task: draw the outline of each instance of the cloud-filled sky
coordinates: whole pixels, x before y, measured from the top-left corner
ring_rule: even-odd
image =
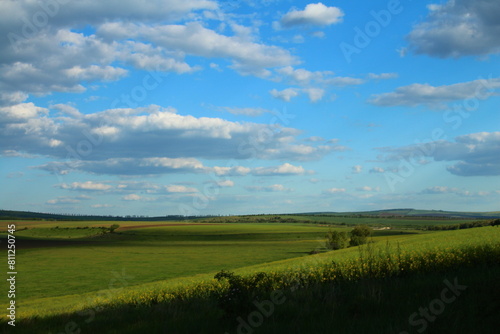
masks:
[[[122,215],[195,215],[369,210],[407,207],[467,211],[498,211],[500,207],[500,2],[489,0],[460,0],[426,1],[395,0],[354,2],[345,0],[316,2],[275,0],[252,1],[170,0],[132,1],[59,0],[39,1],[0,1],[0,208],[59,213]]]

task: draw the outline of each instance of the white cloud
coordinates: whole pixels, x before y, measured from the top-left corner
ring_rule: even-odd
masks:
[[[292,84],[296,84],[304,86],[304,85],[308,85],[312,82],[316,82],[321,81],[324,77],[329,75],[333,75],[333,72],[327,71],[309,71],[303,68],[295,69],[291,66],[286,66],[276,70],[276,73],[288,79]]]
[[[368,101],[369,103],[380,106],[397,106],[401,105],[412,106],[417,106],[423,104],[431,106],[439,106],[446,102],[459,100],[463,100],[469,98],[485,99],[497,94],[497,92],[500,87],[500,78],[492,78],[488,79],[482,79],[449,85],[437,86],[432,86],[428,84],[419,84],[417,83],[397,88],[394,92],[373,95]]]
[[[109,190],[113,188],[112,186],[107,184],[90,181],[86,181],[84,182],[74,182],[69,184],[65,183],[61,184],[59,188],[65,189],[78,190],[99,191],[104,191]]]
[[[325,92],[325,90],[320,88],[304,88],[303,90],[308,96],[311,102],[316,102],[322,99]]]
[[[55,199],[51,199],[47,201],[46,200],[46,204],[53,205],[59,205],[64,204],[62,205],[69,204],[74,204],[79,203],[83,200],[88,200],[92,198],[88,196],[80,195],[82,196],[70,197],[58,197]]]
[[[358,174],[362,172],[362,166],[360,165],[356,165],[352,167],[352,173],[354,174]]]
[[[136,194],[129,194],[124,196],[123,195],[122,199],[128,201],[138,201],[143,199],[144,198]]]
[[[370,173],[384,173],[385,171],[385,169],[381,167],[374,167],[370,169],[369,172]]]
[[[456,192],[459,189],[455,188],[452,188],[444,186],[432,186],[434,187],[429,187],[423,190],[421,193],[426,194],[439,194]]]
[[[457,58],[463,56],[496,54],[500,53],[500,25],[498,19],[500,15],[500,2],[491,0],[450,0],[442,5],[428,5],[429,14],[425,21],[416,25],[413,30],[407,37],[411,47],[417,54],[427,54],[431,56],[443,58],[453,57]]]
[[[208,170],[198,159],[246,159],[253,158],[269,160],[315,160],[333,151],[345,149],[339,145],[314,145],[302,143],[297,139],[300,131],[275,124],[243,123],[228,121],[220,118],[198,117],[178,114],[175,109],[152,106],[134,109],[128,108],[107,110],[90,114],[80,114],[78,110],[59,105],[55,107],[77,117],[66,117],[54,118],[46,117],[47,109],[36,107],[32,102],[18,105],[0,108],[0,150],[4,152],[16,151],[20,154],[37,154],[60,159],[40,167],[62,174],[72,169],[92,172],[130,175],[142,170],[144,174],[163,172],[194,172],[203,173]]]
[[[500,142],[500,132],[481,132],[456,137],[454,141],[439,140],[419,145],[413,145],[397,148],[379,148],[379,150],[388,154],[380,158],[386,161],[397,161],[403,158],[409,161],[425,161],[424,157],[431,157],[436,161],[453,161],[457,163],[446,168],[450,173],[461,176],[475,176],[500,175]]]
[[[129,73],[123,66],[131,66],[137,69],[181,73],[189,73],[199,70],[200,66],[192,66],[185,61],[186,56],[193,56],[230,60],[232,68],[245,75],[270,76],[270,68],[292,65],[298,61],[290,52],[280,47],[261,43],[242,33],[253,28],[232,24],[235,36],[226,36],[204,26],[197,21],[193,10],[218,10],[217,2],[210,1],[153,0],[145,4],[130,0],[121,1],[115,0],[97,3],[87,0],[60,3],[56,0],[43,5],[28,0],[12,2],[0,1],[0,45],[2,52],[0,59],[0,105],[8,105],[23,102],[30,94],[45,95],[54,92],[84,93],[90,83],[120,80]],[[41,27],[33,25],[30,19],[41,13],[49,21]],[[88,25],[96,29],[96,34],[86,35],[73,30]],[[184,24],[166,24],[185,17],[192,21]],[[26,30],[27,21],[33,27]]]
[[[76,118],[81,117],[82,115],[77,108],[74,107],[70,105],[64,104],[56,104],[50,106],[51,109],[55,109],[68,116]]]
[[[39,116],[43,116],[47,115],[49,111],[48,109],[35,106],[32,102],[27,103],[23,103],[4,107],[0,107],[0,116],[1,123],[14,123],[17,121],[23,121],[38,118]]]
[[[164,188],[170,193],[194,193],[199,191],[196,188],[183,186],[184,185],[169,185]]]
[[[310,86],[313,85],[332,86],[341,87],[352,85],[357,85],[365,83],[365,80],[359,78],[334,76],[334,72],[330,71],[311,71],[301,68],[296,69],[291,66],[284,66],[286,67],[279,68],[275,71],[280,81],[284,79],[291,84],[309,88],[314,88]]]
[[[116,206],[109,204],[94,204],[89,207],[96,208],[111,208]]]
[[[333,187],[335,188],[330,188],[323,191],[323,193],[328,194],[332,194],[345,193],[346,191],[346,189],[344,188],[337,188]]]
[[[97,25],[106,22],[119,20],[130,21],[140,20],[144,22],[154,22],[178,19],[184,15],[193,11],[206,10],[215,10],[219,7],[216,2],[204,0],[192,0],[188,1],[178,0],[151,0],[145,3],[139,3],[134,0],[110,0],[103,2],[96,2],[92,0],[66,1],[61,0],[48,2],[44,5],[27,0],[20,0],[13,2],[1,2],[0,18],[2,33],[2,37],[11,32],[23,36],[29,30],[23,31],[23,21],[17,19],[21,17],[32,18],[35,14],[48,17],[47,28],[57,28],[72,25],[88,24]]]
[[[292,39],[293,44],[294,43],[299,43],[297,44],[303,43],[305,42],[305,38],[301,35],[294,35]]]
[[[383,73],[377,74],[373,73],[369,73],[368,76],[369,79],[382,80],[398,78],[399,75],[396,73]]]
[[[265,113],[272,113],[272,111],[260,107],[254,108],[246,107],[248,108],[227,107],[221,107],[217,109],[221,109],[235,115],[239,115],[250,116],[254,117],[255,116],[259,116]]]
[[[280,21],[281,27],[290,28],[297,26],[325,26],[335,24],[342,22],[342,18],[344,15],[343,11],[337,7],[331,7],[325,6],[323,3],[307,4],[304,10],[293,9],[283,16]]]
[[[234,182],[231,180],[222,180],[224,181],[219,181],[215,183],[220,187],[232,187],[234,186]]]
[[[315,37],[316,38],[323,38],[325,37],[325,33],[322,31],[316,31],[312,33],[311,32],[311,36]]]
[[[283,185],[279,184],[272,184],[274,185],[266,186],[248,186],[245,188],[249,191],[256,192],[288,192],[292,191],[292,189],[284,187]]]
[[[15,91],[13,92],[0,92],[0,107],[5,106],[7,106],[19,104],[26,100],[29,96],[29,95],[23,92],[19,91]]]
[[[229,58],[233,63],[231,67],[244,74],[250,74],[264,77],[269,75],[267,68],[290,65],[298,61],[286,50],[276,46],[270,46],[243,39],[237,36],[225,36],[203,26],[197,22],[190,22],[183,25],[162,25],[150,26],[117,22],[102,24],[96,34],[107,39],[119,39],[134,38],[151,42],[164,49],[196,56],[211,58]]]
[[[421,191],[420,194],[428,194],[432,195],[439,194],[453,194],[459,196],[466,196],[464,197],[477,196],[482,197],[491,195],[491,192],[487,191],[481,191],[475,192],[458,188],[457,187],[437,186],[432,186],[434,187],[429,187]]]
[[[251,172],[251,168],[240,166],[224,167],[216,166],[210,169],[217,175],[222,176],[243,176],[248,174]]]
[[[339,87],[343,87],[353,85],[359,85],[365,83],[365,80],[359,78],[347,77],[333,77],[329,78],[326,78],[322,81],[326,84]]]
[[[271,90],[270,93],[274,98],[280,99],[286,102],[290,102],[292,98],[296,97],[300,94],[299,93],[298,89],[292,88],[288,88],[281,91],[274,89]]]
[[[310,142],[322,142],[326,140],[322,137],[318,136],[312,136],[307,138],[306,137],[305,141]]]
[[[380,191],[380,187],[363,186],[361,187],[357,187],[356,190],[366,192],[376,192]]]
[[[302,166],[295,166],[289,163],[285,163],[279,166],[271,167],[258,167],[254,169],[253,174],[261,176],[282,175],[301,175],[306,174],[311,172],[305,170]]]
[[[94,36],[87,36],[64,29],[52,32],[46,31],[34,37],[22,41],[17,44],[15,51],[12,46],[5,49],[4,58],[0,57],[0,89],[8,94],[22,96],[22,94],[48,94],[54,91],[65,92],[82,92],[86,90],[83,84],[100,81],[112,81],[120,79],[128,73],[125,69],[111,65],[119,53],[116,49],[117,45],[106,43]]]

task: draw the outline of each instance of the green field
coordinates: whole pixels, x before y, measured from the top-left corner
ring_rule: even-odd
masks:
[[[47,221],[27,222],[16,222],[17,268],[16,298],[18,331],[29,333],[60,333],[62,324],[74,319],[82,319],[81,311],[91,310],[98,315],[88,324],[78,324],[83,332],[121,333],[130,332],[165,332],[159,321],[150,319],[155,316],[154,305],[161,305],[166,310],[161,319],[171,319],[172,325],[168,332],[179,333],[194,331],[189,320],[193,303],[204,306],[198,311],[221,320],[204,329],[206,333],[234,327],[235,313],[225,320],[224,309],[214,302],[214,297],[227,289],[227,282],[214,280],[214,275],[222,270],[251,278],[259,272],[265,272],[274,289],[282,289],[291,281],[303,280],[308,287],[289,298],[312,298],[310,294],[326,294],[327,284],[343,284],[343,289],[357,295],[356,288],[336,276],[351,277],[353,281],[387,275],[399,277],[405,270],[426,277],[420,282],[431,285],[437,278],[433,276],[440,265],[451,274],[463,267],[463,277],[473,282],[498,273],[500,236],[499,227],[484,227],[454,231],[436,232],[411,229],[408,220],[391,219],[392,225],[380,223],[380,219],[358,218],[344,218],[345,226],[339,224],[338,218],[309,216],[273,216],[265,223],[258,217],[234,217],[214,218],[185,222],[119,222],[120,228],[111,234],[107,229],[114,222],[51,222]],[[369,224],[377,228],[392,226],[392,229],[374,229],[369,248],[352,247],[335,251],[325,250],[325,235],[329,230],[350,231],[354,223]],[[364,277],[356,267],[363,266],[360,249],[364,249],[364,258],[376,258],[384,261],[367,262],[372,268],[372,276]],[[139,316],[138,312],[148,319],[147,323],[134,321],[135,328],[117,324],[127,321],[122,308],[133,317]],[[419,284],[414,278],[392,278],[412,287]],[[484,266],[483,262],[490,266],[483,274],[469,266]],[[273,324],[258,329],[263,333],[272,333]],[[388,272],[387,260],[399,264]],[[288,218],[294,218],[296,223],[280,222]],[[290,302],[289,313],[299,304]],[[380,281],[380,288],[391,283]],[[5,310],[7,300],[3,297],[2,306]],[[3,229],[12,222],[2,222]],[[432,224],[426,219],[418,223]],[[319,332],[325,332],[326,328],[318,327]],[[393,302],[407,302],[396,298]],[[0,324],[8,332],[6,323]],[[315,249],[319,254],[309,255]],[[339,264],[331,268],[332,261]],[[459,224],[465,220],[451,221]],[[4,291],[9,289],[4,282]]]

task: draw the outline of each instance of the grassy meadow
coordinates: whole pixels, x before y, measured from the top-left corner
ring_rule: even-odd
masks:
[[[444,220],[393,219],[339,218],[308,216],[269,216],[265,223],[262,216],[212,218],[183,222],[117,222],[121,226],[111,234],[108,229],[113,222],[75,221],[16,221],[17,303],[16,333],[286,333],[330,333],[334,327],[340,333],[416,333],[425,326],[431,332],[446,330],[450,321],[454,322],[454,333],[464,333],[481,317],[482,333],[488,333],[497,320],[487,312],[478,315],[473,307],[500,310],[500,291],[495,282],[500,273],[500,228],[484,227],[449,231],[425,231],[419,228],[426,225],[439,224]],[[369,224],[375,228],[369,244],[332,251],[325,250],[325,235],[329,230],[350,231],[357,220],[359,224]],[[445,307],[433,321],[419,315],[408,321],[412,314],[439,297],[445,285],[444,280],[467,286],[453,304],[434,304]],[[11,332],[3,317],[0,324],[3,333]],[[466,220],[445,220],[448,225]],[[5,309],[7,300],[3,298],[1,307]],[[3,229],[11,222],[0,222]]]

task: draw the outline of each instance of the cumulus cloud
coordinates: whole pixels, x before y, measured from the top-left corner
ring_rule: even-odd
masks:
[[[115,205],[107,204],[92,204],[94,205],[90,205],[90,207],[95,208],[101,209],[102,208],[110,208],[115,207]]]
[[[290,28],[298,26],[325,26],[335,24],[342,22],[342,18],[344,15],[343,11],[337,7],[330,7],[326,6],[322,3],[308,4],[303,10],[292,9],[280,19],[280,25],[285,28]]]
[[[447,167],[447,169],[450,173],[461,176],[485,176],[500,175],[500,142],[500,132],[481,132],[456,137],[454,141],[440,140],[418,145],[414,145],[397,148],[379,148],[387,154],[381,158],[387,161],[392,161],[404,159],[417,162],[421,161],[425,161],[424,157],[430,157],[437,161],[448,161],[456,163]]]
[[[142,199],[142,197],[136,194],[129,194],[122,197],[122,199],[126,201],[138,201]]]
[[[191,194],[199,192],[196,188],[178,184],[171,184],[165,185],[156,183],[141,181],[104,181],[100,182],[88,181],[83,182],[63,183],[54,186],[58,188],[79,192],[83,192],[87,193],[91,191],[95,193],[105,192],[107,194],[124,194],[121,199],[128,200],[152,200],[152,198],[146,197],[138,194],[168,195],[177,194]],[[86,195],[81,195],[73,198],[77,199],[90,199],[90,197]],[[221,186],[230,186],[230,183],[221,181]]]
[[[55,109],[61,112],[61,113],[70,117],[77,118],[82,116],[78,109],[70,105],[64,104],[56,104],[50,106],[51,109]]]
[[[411,49],[418,54],[425,54],[436,57],[444,58],[453,57],[457,58],[461,56],[498,54],[500,50],[500,9],[500,2],[491,0],[450,0],[442,5],[428,5],[429,13],[425,21],[416,25],[407,37]]]
[[[318,159],[333,151],[340,151],[347,148],[337,144],[305,143],[297,139],[300,131],[275,124],[243,123],[228,121],[220,118],[198,117],[178,114],[175,109],[152,106],[134,109],[130,108],[114,109],[82,115],[74,108],[58,105],[53,108],[65,113],[64,117],[48,117],[49,109],[36,107],[32,102],[0,108],[0,151],[22,154],[36,154],[59,159],[39,167],[62,175],[73,169],[97,173],[130,175],[141,172],[145,174],[167,172],[196,172],[203,173],[208,170],[198,159],[256,159],[272,160],[281,159],[306,161]]]
[[[365,83],[365,80],[359,78],[349,77],[330,77],[332,78],[327,78],[323,79],[323,83],[334,86],[341,87],[349,86],[354,85],[359,85]]]
[[[312,88],[304,88],[300,89],[296,88],[288,88],[281,91],[274,89],[270,91],[271,95],[276,98],[282,100],[286,102],[290,102],[292,98],[296,97],[303,93],[307,94],[308,97],[311,102],[316,102],[322,99],[325,93],[325,90],[321,88],[316,88],[310,87]]]
[[[34,167],[51,173],[64,175],[72,171],[79,171],[97,174],[134,175],[170,174],[173,173],[205,173],[210,170],[196,159],[190,158],[146,158],[142,159],[130,158],[114,158],[102,160],[77,160],[55,161]]]
[[[314,146],[306,144],[296,144],[290,143],[278,150],[276,149],[270,149],[263,151],[260,156],[264,159],[271,160],[278,159],[285,160],[308,161],[313,160],[317,160],[331,152],[340,152],[347,151],[351,148],[341,145],[331,144],[326,144]]]
[[[45,204],[54,205],[63,205],[80,203],[83,200],[87,200],[91,199],[91,197],[83,195],[74,197],[65,196],[61,196],[54,199],[47,200]]]
[[[142,175],[171,174],[175,173],[182,174],[191,174],[195,173],[204,174],[208,174],[213,173],[219,176],[244,176],[249,174],[259,176],[276,176],[296,175],[313,174],[313,171],[304,169],[302,166],[297,166],[287,163],[281,165],[270,167],[258,167],[252,168],[241,166],[224,167],[222,166],[205,166],[195,159],[187,159],[197,161],[196,168],[191,164],[148,164],[146,161],[150,159],[141,159],[125,158],[123,159],[108,159],[104,161],[90,161],[66,162],[52,162],[34,167],[43,170],[56,174],[64,175],[74,171],[86,172],[96,174],[121,175]],[[112,189],[111,185],[102,183],[94,184],[89,181],[85,183],[62,184],[60,188],[67,189],[93,190],[102,191]],[[122,184],[119,189],[121,190],[140,189],[147,189],[136,184],[132,185]],[[223,182],[223,186],[230,186],[230,182]],[[169,158],[157,158],[161,160]]]
[[[217,109],[229,112],[230,113],[235,115],[239,115],[250,116],[254,117],[255,116],[259,116],[265,113],[272,113],[272,111],[270,110],[258,107],[253,108],[251,107],[245,107],[241,108],[235,107],[219,107]]]
[[[322,137],[318,136],[313,136],[306,138],[305,141],[310,142],[323,142],[326,140]]]
[[[364,192],[376,192],[380,191],[380,187],[363,186],[361,187],[357,187],[356,190]]]
[[[431,186],[433,187],[428,187],[420,192],[420,194],[432,195],[447,194],[451,194],[459,196],[467,196],[465,197],[477,196],[481,197],[484,196],[488,196],[492,195],[492,192],[488,191],[477,191],[477,192],[461,189],[462,188],[443,186]]]
[[[289,192],[293,190],[280,184],[272,184],[274,185],[266,186],[249,186],[245,187],[248,191],[255,192]]]
[[[301,166],[295,166],[289,163],[285,163],[279,166],[271,167],[259,167],[254,169],[253,174],[260,176],[272,176],[277,175],[281,176],[286,175],[298,175],[309,174],[312,172],[306,170]]]
[[[374,167],[370,169],[369,172],[370,173],[384,173],[385,171],[385,169],[381,167]]]
[[[333,75],[333,72],[329,71],[311,71],[301,68],[296,69],[291,66],[285,66],[276,70],[276,73],[286,79],[293,84],[302,85],[308,85],[314,82],[320,82],[324,77]]]
[[[324,87],[334,86],[335,87],[342,87],[354,85],[359,85],[365,83],[365,80],[359,78],[335,76],[335,73],[331,71],[311,71],[301,68],[295,68],[292,66],[286,66],[275,70],[278,80],[283,80],[291,84],[303,87],[302,91],[309,95],[310,98],[313,102],[320,99],[324,93]],[[298,94],[299,90],[294,89]]]
[[[270,68],[292,65],[298,61],[284,48],[257,42],[243,36],[241,32],[249,30],[241,25],[235,36],[227,36],[203,26],[196,21],[194,12],[201,10],[218,10],[217,2],[200,0],[187,1],[171,0],[155,0],[145,4],[130,0],[94,3],[86,0],[81,1],[40,3],[26,0],[12,2],[6,1],[0,2],[0,82],[0,106],[21,103],[31,94],[44,95],[54,92],[84,92],[91,83],[118,80],[129,74],[126,65],[139,69],[165,72],[190,73],[201,68],[186,63],[186,56],[227,59],[232,63],[231,67],[243,75],[269,76]],[[89,35],[74,31],[86,25],[92,26],[96,32]],[[183,24],[167,24],[182,18],[192,20]],[[31,21],[44,19],[40,25]]]
[[[97,174],[120,175],[145,175],[183,173],[208,173],[213,172],[224,176],[224,171],[228,174],[239,170],[236,166],[226,171],[223,167],[212,167],[204,166],[199,160],[192,158],[173,158],[158,157],[154,158],[113,158],[100,161],[90,160],[81,160],[57,161],[46,163],[46,164],[34,167],[35,168],[51,172],[51,173],[64,175],[72,171],[79,171]]]
[[[487,79],[482,79],[461,83],[439,86],[434,86],[427,84],[419,84],[417,83],[397,88],[394,92],[378,94],[373,95],[368,101],[369,103],[380,106],[416,106],[424,104],[430,106],[440,106],[444,103],[452,101],[468,99],[469,98],[486,99],[494,95],[497,95],[500,88],[500,78],[491,78]]]
[[[197,192],[199,191],[195,188],[191,187],[187,187],[183,185],[170,185],[165,187],[165,189],[170,193],[192,193]]]
[[[223,166],[215,166],[210,169],[212,171],[217,175],[220,176],[242,176],[246,175],[250,173],[252,169],[247,167],[241,166],[230,166],[232,167],[227,166],[221,167]]]
[[[442,186],[432,186],[434,187],[429,187],[421,191],[422,194],[436,194],[453,193],[457,192],[459,190],[458,188]]]
[[[277,89],[272,89],[270,92],[271,95],[276,98],[282,100],[286,102],[290,102],[292,98],[299,96],[299,90],[294,88],[288,88],[281,91],[275,90]]]
[[[346,189],[344,188],[337,188],[333,187],[335,188],[330,188],[323,191],[324,194],[332,194],[345,193],[346,191]]]
[[[223,181],[219,181],[215,183],[220,187],[233,187],[234,185],[234,181],[230,180],[221,180]]]
[[[29,95],[27,93],[19,91],[7,92],[3,91],[5,92],[0,92],[0,107],[14,105],[19,104],[27,99]]]
[[[362,166],[360,165],[356,165],[352,167],[352,173],[354,174],[358,174],[362,172]]]
[[[398,78],[399,75],[396,73],[382,73],[378,74],[374,73],[369,73],[368,76],[369,79],[379,80],[383,80],[390,79]]]
[[[8,38],[8,33],[24,36],[30,32],[33,34],[37,31],[29,31],[29,27],[23,29],[25,22],[17,17],[25,17],[32,21],[39,21],[48,20],[47,28],[65,27],[74,25],[91,24],[96,25],[106,22],[118,20],[152,22],[178,19],[189,12],[199,10],[214,10],[219,7],[215,1],[199,0],[184,1],[180,0],[153,0],[139,5],[135,0],[111,0],[104,2],[96,2],[91,0],[69,1],[52,1],[45,4],[41,4],[27,0],[21,0],[12,2],[1,2],[0,20],[3,38]],[[12,34],[10,38],[15,38]]]
[[[190,22],[183,25],[162,25],[150,26],[119,22],[110,22],[100,26],[97,34],[103,38],[117,40],[131,38],[149,41],[165,49],[190,55],[212,58],[220,58],[229,59],[233,62],[231,67],[244,74],[250,74],[260,76],[269,76],[268,68],[290,65],[298,62],[288,51],[276,46],[261,44],[246,39],[242,39],[237,36],[225,36],[203,26],[197,22]]]
[[[303,90],[308,96],[311,102],[316,102],[322,99],[325,92],[325,90],[320,88],[304,88]]]
[[[86,90],[84,83],[107,81],[114,81],[124,77],[129,72],[123,68],[110,64],[116,59],[118,52],[115,45],[111,45],[93,36],[85,36],[80,33],[76,33],[66,29],[52,32],[44,32],[34,37],[20,41],[13,47],[7,47],[0,59],[0,89],[11,97],[18,96],[18,101],[22,96],[26,97],[30,94],[48,94],[54,91],[63,92],[82,92]]]
[[[108,190],[112,188],[112,186],[108,184],[100,183],[91,181],[88,181],[84,182],[74,182],[70,184],[64,183],[60,185],[60,188],[65,189],[77,190],[96,191],[103,191]]]

